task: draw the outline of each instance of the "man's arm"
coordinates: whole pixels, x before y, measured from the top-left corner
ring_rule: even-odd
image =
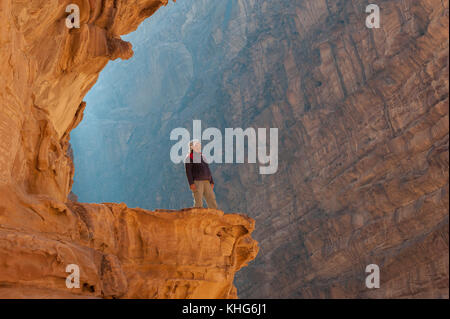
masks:
[[[205,164],[209,173],[210,178],[209,182],[210,180],[210,184],[214,185],[214,182],[211,171],[208,164],[205,162]]]
[[[187,178],[190,186],[192,186],[194,183],[192,172],[192,163],[188,161],[186,161],[185,164],[185,169]]]

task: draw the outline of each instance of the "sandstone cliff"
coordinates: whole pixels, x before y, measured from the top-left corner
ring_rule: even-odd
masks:
[[[255,262],[238,273],[236,283],[241,297],[327,298],[340,297],[448,297],[448,25],[448,1],[434,0],[220,0],[179,1],[170,13],[161,10],[142,32],[132,37],[140,45],[136,49],[136,64],[118,64],[107,70],[111,83],[105,80],[92,97],[85,125],[73,141],[78,170],[76,193],[87,200],[119,200],[143,207],[179,207],[190,200],[181,167],[167,165],[161,170],[151,163],[166,161],[170,150],[169,133],[175,127],[192,128],[192,119],[200,119],[205,127],[278,127],[280,135],[279,171],[274,176],[259,176],[255,165],[212,165],[219,203],[226,211],[246,211],[257,221],[254,236],[260,244],[261,252]],[[379,264],[381,272],[381,289],[369,290],[364,285],[366,264]],[[365,27],[365,7],[372,2],[381,7],[381,28],[372,30]],[[155,84],[156,90],[143,90],[135,82]],[[93,185],[91,176],[96,172],[106,183]],[[86,144],[89,128],[98,134]],[[114,181],[127,182],[126,191]],[[149,184],[146,176],[155,177]],[[165,86],[157,86],[162,78]]]
[[[25,297],[186,298],[235,298],[237,293],[233,285],[234,273],[257,255],[257,244],[250,236],[254,226],[254,220],[238,214],[224,215],[221,211],[197,209],[152,212],[140,209],[131,209],[122,204],[82,204],[68,199],[72,187],[74,170],[69,142],[71,131],[81,122],[86,105],[82,100],[110,59],[129,59],[133,54],[130,43],[121,40],[120,36],[135,30],[140,23],[169,0],[104,1],[100,0],[35,0],[27,1],[5,0],[0,2],[0,103],[0,298]],[[81,12],[81,28],[69,30],[65,25],[67,14],[64,9],[71,3],[78,4]],[[81,288],[69,290],[66,285],[66,267],[69,263],[78,265],[81,273]]]

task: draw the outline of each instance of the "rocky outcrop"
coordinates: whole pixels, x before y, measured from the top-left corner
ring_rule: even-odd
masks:
[[[0,238],[0,298],[170,298],[237,298],[237,292],[233,284],[234,274],[256,256],[257,247],[250,235],[254,228],[254,221],[245,216],[233,214],[225,215],[220,211],[204,209],[185,209],[181,211],[159,211],[155,212],[139,209],[131,209],[123,204],[83,204],[70,201],[64,204],[45,197],[21,194],[1,189]],[[72,272],[68,265],[77,265],[80,273],[80,286],[68,289],[66,280]]]
[[[169,164],[160,169],[151,163],[166,161],[170,150],[169,133],[175,127],[192,128],[192,119],[202,120],[203,127],[242,127],[279,127],[279,170],[274,176],[259,176],[256,165],[212,165],[219,205],[226,211],[246,211],[256,220],[255,237],[262,247],[258,258],[238,274],[236,283],[241,297],[326,298],[369,298],[448,297],[449,264],[448,257],[448,1],[434,0],[369,1],[363,0],[223,0],[180,1],[170,13],[158,16],[133,38],[138,44],[135,63],[113,65],[103,83],[91,100],[85,124],[74,140],[75,160],[79,168],[74,191],[82,198],[90,200],[115,198],[140,207],[177,207],[191,201],[182,168]],[[365,267],[373,263],[380,266],[382,287],[370,290],[365,287]],[[366,5],[376,3],[381,7],[381,29],[366,29]],[[107,183],[93,185],[91,175],[100,174]],[[156,86],[156,90],[144,90],[148,82]],[[126,190],[114,181],[128,182]],[[86,144],[84,136],[97,136]],[[161,78],[165,86],[157,86]]]
[[[125,1],[33,1],[2,1],[0,14],[3,22],[0,34],[0,58],[4,62],[0,68],[2,77],[0,81],[2,106],[0,117],[0,132],[2,139],[0,161],[1,168],[0,185],[13,184],[21,184],[28,192],[49,195],[60,201],[64,201],[70,191],[73,167],[66,154],[69,146],[70,132],[81,120],[85,106],[82,99],[96,81],[99,73],[111,59],[128,58],[132,55],[131,45],[121,40],[120,36],[135,30],[140,22],[169,0],[136,1],[132,6]],[[80,9],[81,28],[66,28],[66,7],[70,4],[77,4]]]
[[[104,1],[100,0],[42,0],[22,1],[6,0],[0,2],[0,61],[0,143],[0,298],[73,297],[136,298],[236,298],[236,290],[233,285],[234,274],[257,254],[257,244],[250,236],[255,225],[252,219],[236,214],[224,215],[221,211],[196,209],[177,211],[150,211],[129,208],[123,204],[80,204],[71,192],[74,170],[70,145],[70,132],[81,122],[86,104],[82,100],[110,59],[129,59],[133,53],[129,43],[119,37],[134,30],[143,21],[169,0]],[[75,3],[80,7],[81,28],[66,28],[66,6]],[[80,288],[66,288],[66,267],[72,264],[79,266],[81,279]]]

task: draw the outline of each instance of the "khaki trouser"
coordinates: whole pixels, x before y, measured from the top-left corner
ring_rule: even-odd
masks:
[[[205,197],[208,208],[210,208],[217,209],[217,205],[215,195],[212,187],[209,181],[205,180],[195,180],[194,183],[196,187],[196,190],[191,193],[193,193],[194,203],[194,207],[203,207],[203,196]]]

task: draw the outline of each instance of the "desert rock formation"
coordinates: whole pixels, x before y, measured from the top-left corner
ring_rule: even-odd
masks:
[[[68,199],[72,187],[74,170],[70,145],[70,133],[82,120],[85,106],[83,98],[96,81],[100,72],[110,60],[130,58],[133,54],[130,43],[121,40],[121,36],[135,30],[142,21],[151,15],[169,0],[121,0],[113,1],[91,0],[29,0],[25,1],[5,0],[0,2],[0,102],[0,298],[70,297],[139,298],[233,298],[237,296],[233,283],[235,273],[256,256],[258,247],[250,235],[254,228],[254,220],[239,214],[224,215],[221,211],[197,209],[155,212],[129,208],[123,204],[83,204]],[[76,4],[80,7],[81,29],[68,29],[65,24],[68,15],[65,11],[68,4]],[[69,290],[66,286],[66,266],[76,264],[80,267],[81,287]]]

